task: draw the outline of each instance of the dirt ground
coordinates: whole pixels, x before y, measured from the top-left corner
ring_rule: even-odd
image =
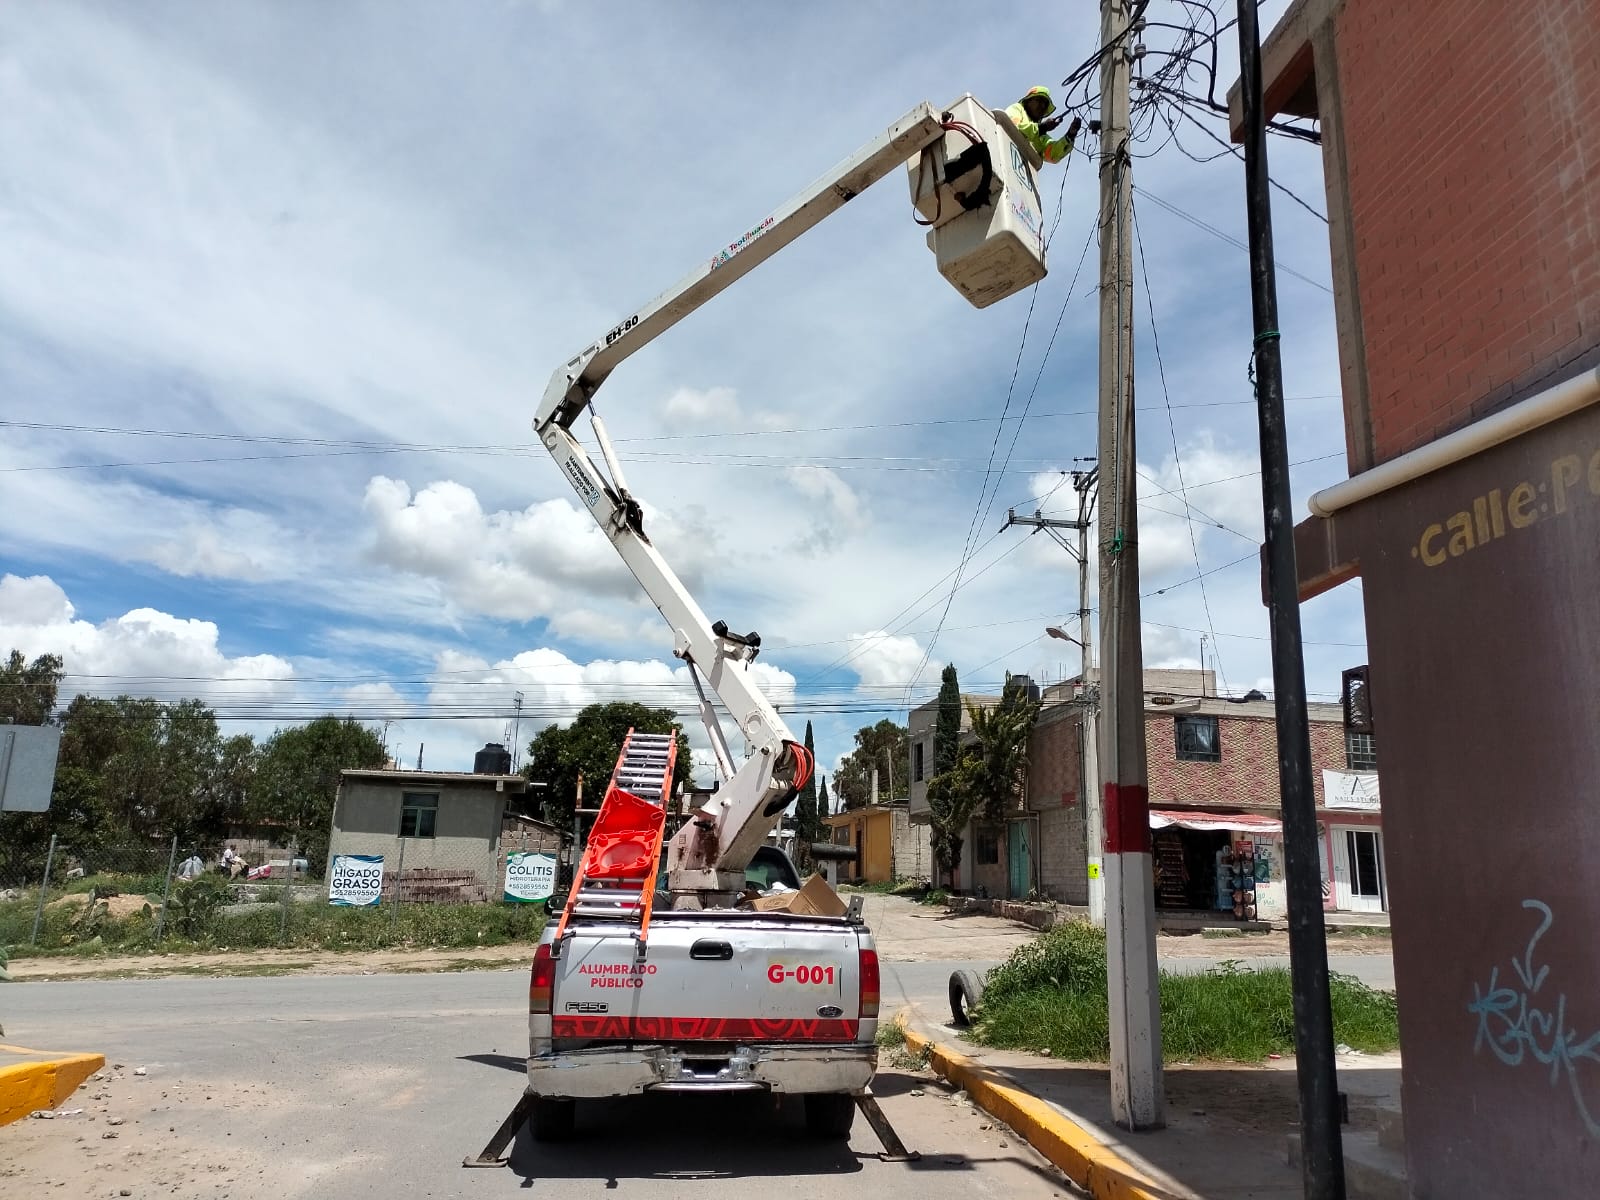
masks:
[[[430,950],[387,950],[360,952],[255,949],[211,953],[86,957],[44,957],[13,959],[8,969],[15,981],[102,978],[143,978],[177,975],[370,974],[418,971],[429,972],[513,967],[531,963],[532,947],[509,946]]]
[[[126,895],[116,895],[102,899],[111,917],[121,918],[140,912],[149,902],[144,896]],[[86,906],[89,898],[86,893],[75,893],[60,897],[46,904],[46,909],[55,909],[67,907],[80,908]]]
[[[26,957],[13,959],[9,969],[14,980],[159,977],[169,975],[365,974],[510,968],[531,961],[531,947],[510,945],[453,949],[346,952],[307,950],[238,950],[223,952],[87,957]],[[942,908],[919,905],[905,898],[868,894],[864,911],[884,961],[910,963],[953,960],[998,961],[1039,935],[1035,929],[1001,918],[976,914],[953,915]],[[1231,936],[1163,935],[1157,941],[1162,956],[1225,958],[1287,956],[1287,933],[1271,932]],[[1389,954],[1388,937],[1334,934],[1327,939],[1330,954]],[[113,905],[119,900],[135,901],[133,897],[112,897]],[[74,902],[74,896],[55,903]]]
[[[48,1120],[24,1119],[5,1128],[6,1155],[0,1161],[0,1194],[76,1197],[128,1195],[136,1186],[139,1194],[226,1195],[230,1186],[266,1174],[274,1167],[268,1156],[243,1146],[190,1136],[184,1128],[198,1111],[237,1110],[244,1123],[275,1101],[269,1086],[250,1084],[186,1084],[180,1079],[158,1081],[133,1074],[134,1065],[108,1063],[107,1068],[93,1077]]]

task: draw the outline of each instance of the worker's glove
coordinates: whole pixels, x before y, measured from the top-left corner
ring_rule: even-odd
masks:
[[[1039,123],[1039,127],[1043,132],[1048,133],[1058,127],[1065,118],[1064,114],[1043,120]]]
[[[1076,136],[1081,129],[1082,123],[1080,118],[1074,117],[1066,136],[1068,141],[1074,141]]]

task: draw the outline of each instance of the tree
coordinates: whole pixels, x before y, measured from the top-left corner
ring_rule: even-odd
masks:
[[[795,816],[797,853],[802,869],[810,866],[810,844],[820,839],[820,824],[817,807],[817,788],[816,773],[813,764],[813,771],[799,795]],[[812,723],[807,720],[803,743],[815,763],[815,747]]]
[[[197,699],[171,703],[123,695],[114,698],[77,696],[60,715],[62,737],[50,812],[5,827],[5,841],[18,844],[47,838],[54,831],[81,854],[111,847],[164,842],[176,834],[184,847],[195,846],[224,833],[227,802],[218,774],[223,745],[213,712]]]
[[[1010,804],[1026,796],[1029,740],[1040,705],[1008,674],[1000,703],[987,707],[968,705],[974,742],[958,749],[955,765],[935,775],[928,785],[932,850],[946,871],[954,871],[959,864],[967,826],[979,814],[999,820]]]
[[[20,651],[13,649],[4,665],[0,667],[0,724],[41,725],[47,724],[55,710],[59,689],[63,676],[63,660],[55,654],[39,655],[29,664]]]
[[[943,670],[941,687],[938,697],[938,704],[933,746],[933,776],[944,774],[956,767],[959,753],[962,721],[962,699],[955,665],[949,663]]]
[[[826,777],[819,779],[818,810],[819,827],[830,815],[830,801]]]
[[[981,755],[975,746],[959,749],[956,763],[950,770],[940,773],[930,780],[927,787],[930,815],[930,842],[932,851],[940,866],[952,874],[959,866],[967,827],[984,800],[981,776]]]
[[[687,737],[682,732],[673,709],[653,708],[631,702],[592,704],[580,711],[569,726],[550,725],[536,734],[528,746],[529,761],[523,772],[532,780],[546,784],[539,797],[548,821],[569,825],[576,803],[579,774],[585,783],[585,807],[597,807],[611,776],[629,728],[645,733],[677,733],[678,749],[674,774],[674,790],[690,782],[692,766]]]
[[[909,796],[909,745],[907,728],[885,718],[872,726],[861,727],[855,735],[856,748],[842,760],[833,777],[835,793],[841,798],[844,811],[861,807],[871,802],[871,773],[875,766],[879,770],[881,801]]]
[[[985,708],[974,707],[970,712],[971,726],[981,758],[981,784],[985,794],[985,815],[992,819],[1002,819],[1008,805],[1022,803],[1025,799],[1029,760],[1029,746],[1032,729],[1041,705],[1039,701],[1030,699],[1024,687],[1008,673],[999,704]]]
[[[250,811],[255,820],[280,824],[303,856],[313,863],[325,860],[341,769],[378,769],[388,761],[381,735],[351,718],[324,715],[301,726],[276,731],[260,748],[251,795]]]

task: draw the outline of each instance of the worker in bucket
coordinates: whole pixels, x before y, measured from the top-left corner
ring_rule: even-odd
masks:
[[[1081,126],[1081,121],[1075,116],[1064,137],[1052,141],[1048,136],[1065,118],[1065,114],[1050,118],[1055,106],[1047,88],[1040,86],[1029,90],[1021,100],[1005,109],[1006,114],[1018,130],[1047,163],[1058,163],[1067,159],[1073,148],[1075,137]]]

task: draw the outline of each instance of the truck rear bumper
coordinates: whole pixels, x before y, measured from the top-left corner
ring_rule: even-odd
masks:
[[[766,1091],[786,1093],[853,1092],[868,1086],[875,1072],[877,1054],[872,1044],[817,1047],[742,1046],[710,1053],[685,1046],[659,1046],[624,1049],[594,1048],[528,1058],[528,1091],[534,1095],[569,1098],[597,1098],[630,1095],[650,1091]]]

